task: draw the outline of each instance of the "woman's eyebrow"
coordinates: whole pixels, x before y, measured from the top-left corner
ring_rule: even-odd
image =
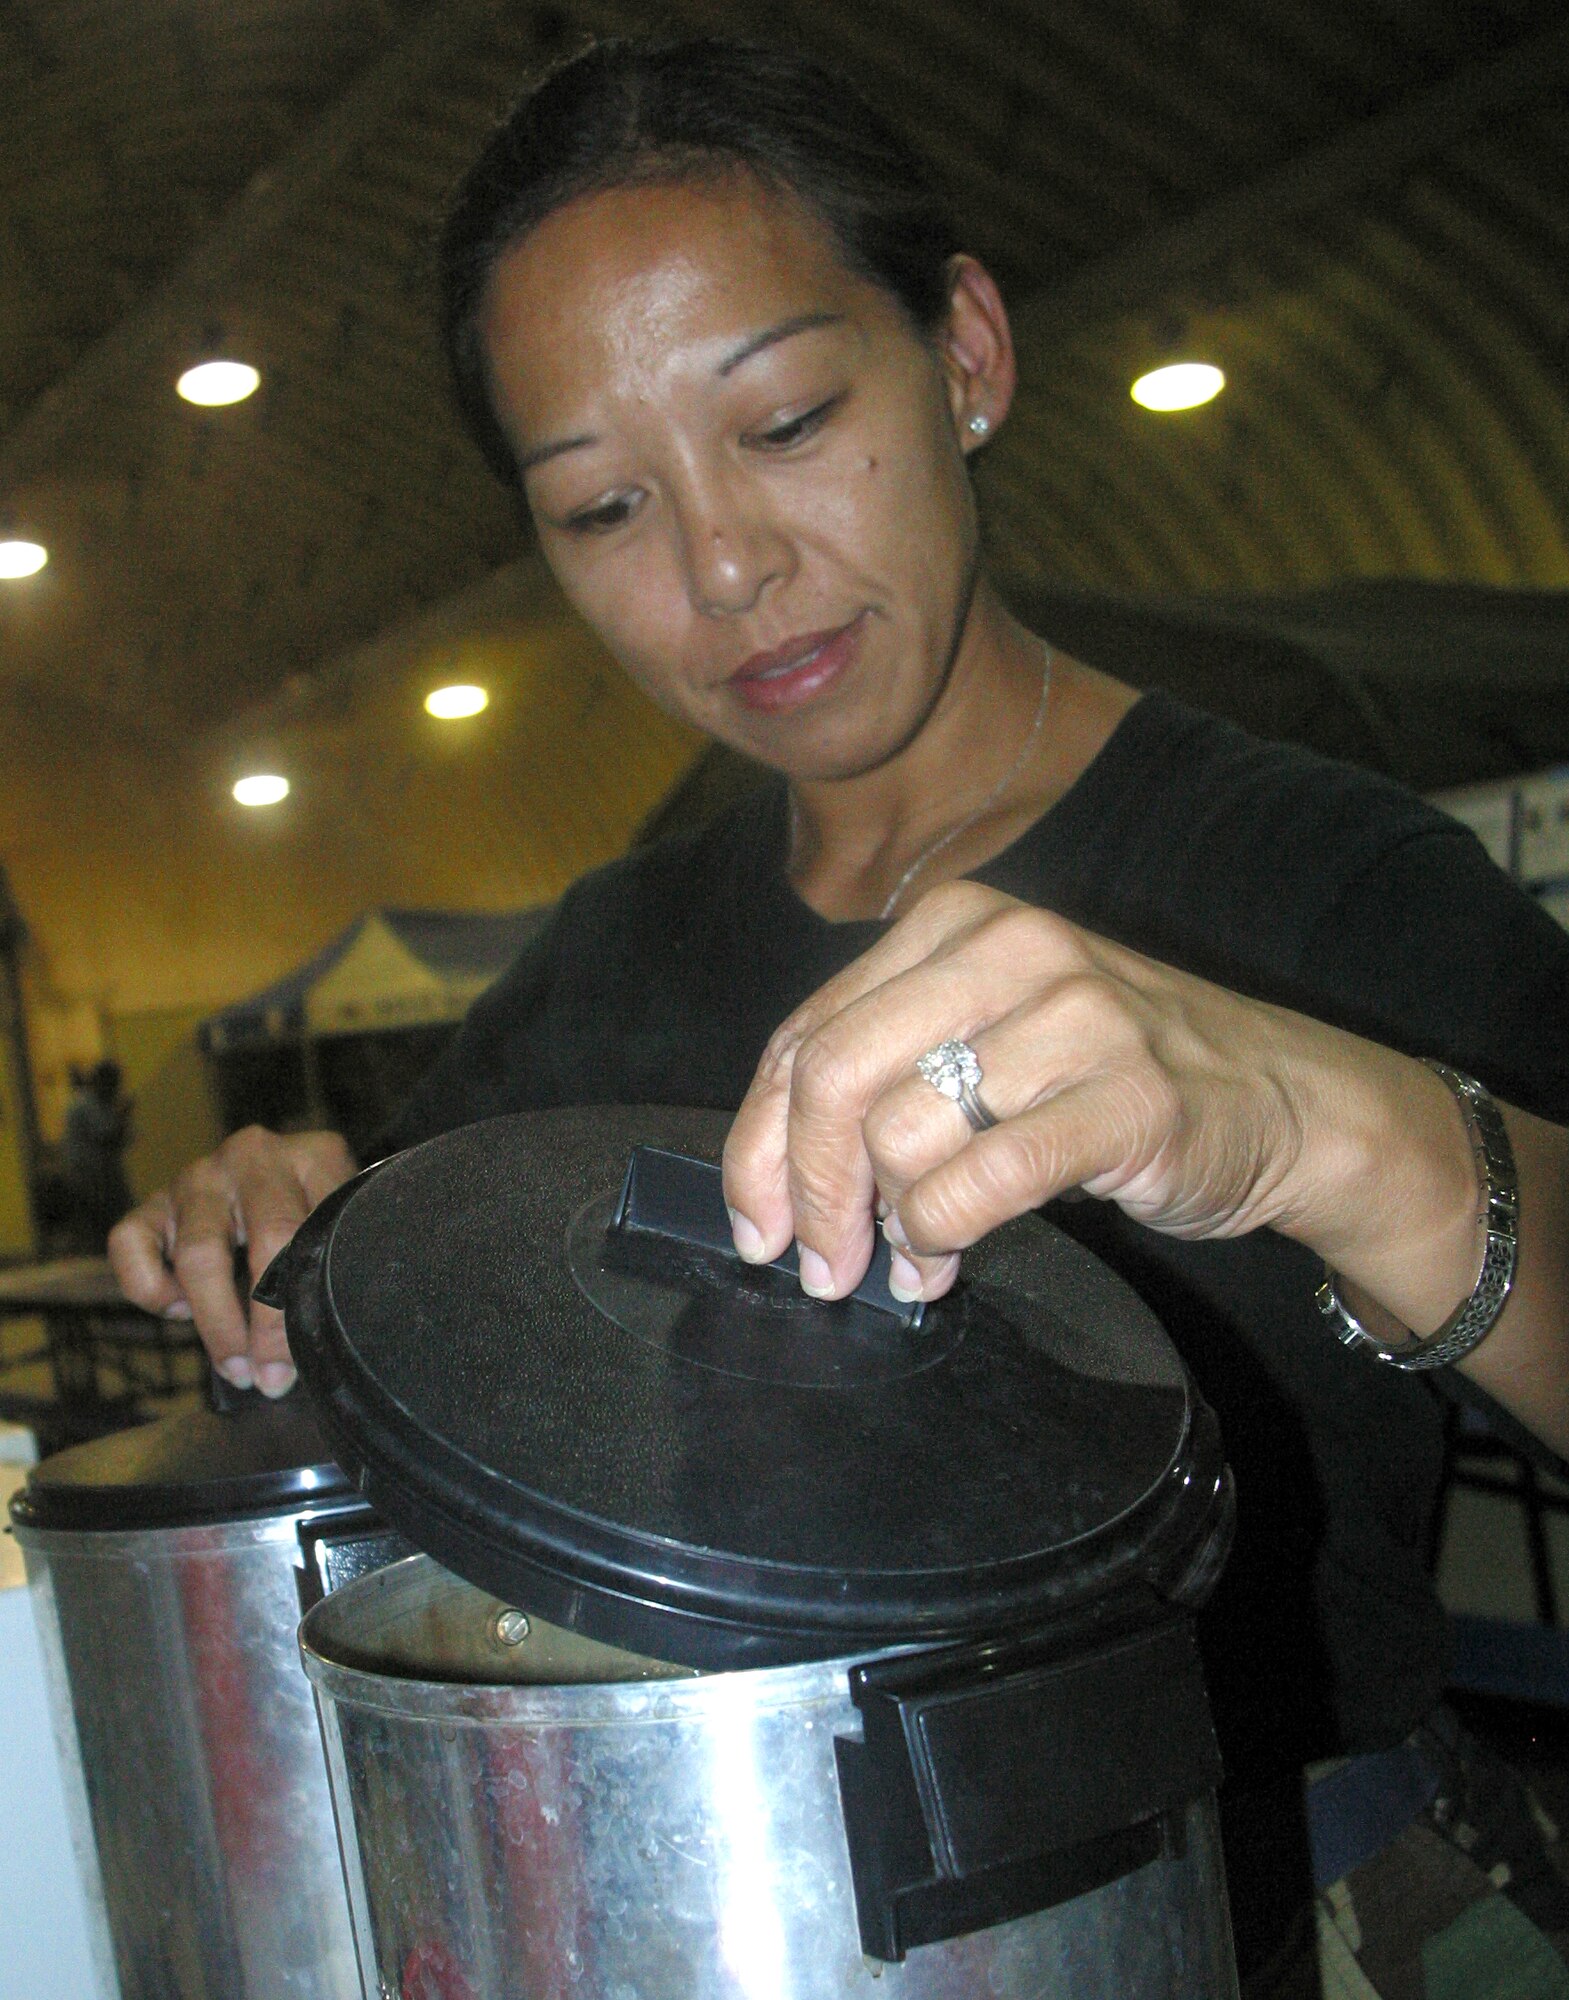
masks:
[[[592,445],[599,440],[592,434],[583,434],[540,445],[517,459],[517,469],[520,477],[539,464],[560,454]]]
[[[843,313],[818,311],[794,316],[750,337],[724,359],[715,371],[717,376],[724,377],[757,353],[805,331],[840,323],[846,318]]]
[[[794,316],[750,337],[725,357],[715,370],[716,376],[723,378],[756,354],[803,332],[842,323],[847,315],[835,312],[817,311]],[[599,441],[595,434],[586,433],[542,444],[522,455],[516,460],[520,477],[540,464],[563,453],[593,445]]]

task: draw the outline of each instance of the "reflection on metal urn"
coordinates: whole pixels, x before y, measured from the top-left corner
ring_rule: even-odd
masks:
[[[924,1902],[908,1893],[901,1906],[941,1934],[933,1942],[867,1936],[858,1915],[860,1841],[879,1836],[879,1797],[852,1802],[838,1766],[847,1747],[864,1752],[850,1660],[694,1677],[533,1621],[528,1641],[503,1658],[495,1601],[422,1556],[367,1578],[317,1605],[302,1628],[307,1668],[316,1683],[344,1843],[365,1994],[467,2000],[967,2000],[1039,2000],[1058,1993],[1093,2000],[1223,2000],[1234,1988],[1209,1767],[1202,1754],[1205,1711],[1182,1640],[1161,1663],[1188,1661],[1187,1679],[1143,1694],[1199,1755],[1185,1763],[1106,1706],[1117,1676],[1095,1675],[1102,1727],[1069,1695],[1079,1741],[1041,1744],[1048,1778],[1064,1757],[1137,1741],[1148,1758],[1136,1800],[1103,1768],[1077,1774],[1077,1825],[1048,1885],[1053,1904],[995,1923],[986,1922],[988,1893],[1005,1909],[1018,1890],[1004,1867],[950,1879]],[[951,1792],[959,1844],[988,1832]],[[1057,1784],[1058,1829],[1075,1809]],[[878,1900],[897,1931],[900,1903]],[[945,1896],[962,1931],[947,1934]]]
[[[122,2000],[357,2000],[359,1987],[319,1733],[295,1638],[302,1605],[373,1559],[406,1551],[371,1521],[297,1402],[273,1407],[254,1397],[254,1408],[168,1419],[61,1453],[38,1466],[12,1507],[50,1670],[58,1734],[76,1747]]]

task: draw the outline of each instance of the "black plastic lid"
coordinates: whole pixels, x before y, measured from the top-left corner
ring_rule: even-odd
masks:
[[[11,1504],[18,1523],[41,1529],[100,1531],[210,1524],[266,1512],[284,1512],[353,1493],[349,1480],[334,1460],[306,1399],[298,1391],[274,1404],[252,1392],[243,1408],[223,1414],[208,1410],[179,1415],[112,1434],[53,1455],[35,1467]]]
[[[632,1149],[652,1145],[716,1162],[729,1120],[718,1113],[598,1108],[498,1119],[449,1134],[384,1163],[328,1198],[263,1285],[286,1302],[291,1347],[335,1451],[378,1511],[416,1543],[480,1586],[602,1640],[701,1667],[753,1665],[1019,1630],[1118,1587],[1177,1588],[1212,1535],[1225,1497],[1218,1439],[1160,1325],[1125,1285],[1072,1240],[1032,1216],[1007,1226],[967,1256],[962,1283],[915,1326],[894,1302],[813,1303],[792,1279],[713,1254],[700,1227],[676,1243],[626,1242],[616,1232]]]

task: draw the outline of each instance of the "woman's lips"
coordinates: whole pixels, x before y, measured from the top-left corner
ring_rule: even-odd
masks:
[[[754,654],[727,682],[745,705],[759,712],[778,713],[797,708],[811,701],[842,676],[852,662],[859,646],[863,619],[859,616],[843,626],[829,631],[803,635],[765,653]]]

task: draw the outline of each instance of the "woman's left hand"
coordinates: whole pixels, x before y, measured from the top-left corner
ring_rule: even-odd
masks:
[[[724,1179],[742,1255],[771,1259],[797,1240],[805,1287],[823,1297],[843,1297],[866,1271],[879,1213],[897,1250],[893,1277],[902,1295],[936,1298],[954,1282],[959,1252],[1001,1223],[1077,1185],[1155,1229],[1186,1237],[1237,1235],[1266,1224],[1307,1243],[1411,1325],[1438,1324],[1474,1280],[1476,1179],[1465,1131],[1447,1087],[1414,1060],[1281,1008],[1247,999],[1095,936],[1060,918],[970,882],[955,882],[929,894],[873,948],[799,1008],[773,1036],[727,1142]],[[971,1043],[984,1073],[979,1095],[999,1123],[982,1133],[914,1067],[918,1056],[950,1037]]]

